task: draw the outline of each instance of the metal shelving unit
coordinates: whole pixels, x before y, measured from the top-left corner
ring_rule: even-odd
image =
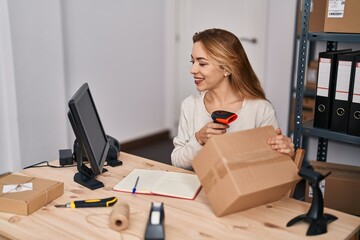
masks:
[[[331,131],[326,129],[313,128],[313,120],[305,123],[302,122],[302,113],[303,97],[311,95],[315,96],[314,92],[305,91],[305,77],[307,64],[308,44],[309,41],[327,41],[326,51],[333,51],[337,49],[337,42],[360,42],[360,34],[347,34],[315,32],[309,33],[310,4],[311,0],[304,0],[302,7],[301,28],[297,66],[297,75],[295,92],[296,96],[295,101],[294,126],[293,140],[296,149],[301,147],[304,148],[307,142],[305,136],[312,136],[318,138],[318,144],[317,161],[326,161],[328,140],[332,140],[342,142],[358,145],[360,145],[360,137],[345,134]]]
[[[314,32],[310,32],[308,35],[308,40],[313,41],[325,41],[344,42],[360,42],[360,34],[336,33],[332,33]]]
[[[303,125],[302,134],[306,136],[323,137],[327,139],[336,141],[345,142],[351,144],[360,145],[360,137],[349,135],[344,133],[340,133],[324,129],[318,128],[314,128],[313,125],[313,120],[303,123]]]

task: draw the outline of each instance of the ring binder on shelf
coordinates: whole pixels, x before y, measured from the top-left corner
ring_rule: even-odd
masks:
[[[350,94],[349,94],[352,90],[354,74],[355,70],[355,57],[360,55],[360,51],[350,52],[352,53],[338,54],[337,67],[337,72],[336,76],[334,80],[335,87],[333,97],[333,104],[331,118],[331,130],[346,133],[347,131],[349,118],[350,100]]]
[[[355,59],[353,79],[352,87],[350,93],[350,104],[349,117],[347,133],[353,135],[360,136],[360,56],[357,56]]]
[[[346,49],[337,51],[329,52],[319,52],[319,61],[317,82],[316,91],[315,103],[314,122],[314,127],[323,128],[327,129],[330,128],[331,112],[332,106],[332,94],[334,86],[334,78],[336,77],[337,65],[337,57],[339,53],[351,52],[351,49]]]

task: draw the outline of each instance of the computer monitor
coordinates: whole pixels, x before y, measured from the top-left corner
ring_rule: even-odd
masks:
[[[95,179],[97,175],[101,174],[106,169],[103,169],[109,150],[110,144],[103,127],[93,99],[89,87],[87,83],[84,83],[68,102],[69,108],[68,116],[76,138],[76,144],[74,147],[75,160],[77,161],[77,167],[79,172],[75,174],[74,181],[91,189],[96,189],[104,186],[103,183]],[[89,162],[91,168],[88,168],[83,162],[83,154],[85,154]]]

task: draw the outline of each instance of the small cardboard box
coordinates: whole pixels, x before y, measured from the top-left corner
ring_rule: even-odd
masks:
[[[303,97],[302,117],[302,122],[306,122],[312,120],[314,117],[314,113],[315,99],[312,97]],[[294,123],[295,105],[295,97],[293,97],[291,103],[292,105],[290,117],[290,129],[293,130],[294,128]]]
[[[275,129],[270,126],[220,135],[211,138],[195,157],[192,163],[194,169],[202,185],[216,216],[222,216],[278,200],[288,192],[300,179],[298,175],[298,170],[290,156],[278,152],[272,149],[267,142],[269,138],[276,135]]]
[[[326,5],[327,0],[311,0],[310,5],[309,30],[308,28],[309,32],[323,32],[324,30],[325,19]],[[299,4],[300,9],[298,13],[298,26],[297,30],[298,36],[301,32],[302,22],[302,2],[304,1],[301,1],[300,6]]]
[[[306,80],[305,85],[307,90],[310,90],[315,91],[316,89],[317,78],[318,64],[318,60],[310,60],[308,64],[307,72],[306,76]]]
[[[52,201],[60,196],[64,193],[64,184],[61,182],[51,180],[43,179],[32,177],[13,174],[9,174],[0,176],[0,187],[1,191],[0,196],[0,211],[3,212],[13,213],[23,215],[28,215],[34,212],[43,206]]]
[[[309,32],[324,32],[347,33],[360,33],[360,13],[360,0],[345,0],[347,1],[339,0],[311,0],[310,8],[309,27]],[[301,32],[302,20],[302,1],[300,5],[300,10],[298,14],[298,20],[297,33],[300,34]]]
[[[339,0],[327,0],[326,9],[325,21],[324,26],[324,32],[348,33],[360,33],[360,0],[345,0],[347,1]]]
[[[323,162],[315,161],[310,161],[310,163],[313,167],[315,171],[325,174],[330,171],[332,173],[324,179],[320,184],[320,187],[323,193],[324,201],[324,206],[333,209],[338,210],[343,212],[360,216],[360,167],[340,164]],[[312,192],[311,188],[307,182],[305,193],[305,202],[312,202]]]

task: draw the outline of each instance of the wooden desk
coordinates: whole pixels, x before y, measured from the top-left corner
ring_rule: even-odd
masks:
[[[219,218],[215,216],[211,209],[205,194],[202,190],[195,200],[184,200],[166,197],[123,193],[112,191],[113,186],[135,168],[160,169],[183,172],[187,171],[181,169],[121,152],[120,157],[124,165],[115,168],[107,167],[108,171],[97,178],[106,185],[103,189],[91,191],[74,182],[73,177],[77,168],[34,168],[21,171],[22,174],[61,181],[65,182],[65,194],[29,216],[22,216],[6,213],[0,213],[0,237],[14,239],[143,239],[151,202],[163,202],[165,209],[165,229],[166,239],[288,239],[306,239],[305,234],[309,225],[302,222],[289,228],[285,226],[292,217],[308,212],[309,204],[292,199],[286,198],[276,202]],[[120,233],[109,228],[108,221],[112,208],[67,209],[54,207],[55,204],[60,204],[75,200],[110,197],[117,196],[120,202],[127,202],[130,206],[130,223],[128,229]],[[340,219],[328,224],[328,233],[308,238],[311,239],[348,239],[360,230],[360,218],[326,208],[325,212],[335,215]]]

